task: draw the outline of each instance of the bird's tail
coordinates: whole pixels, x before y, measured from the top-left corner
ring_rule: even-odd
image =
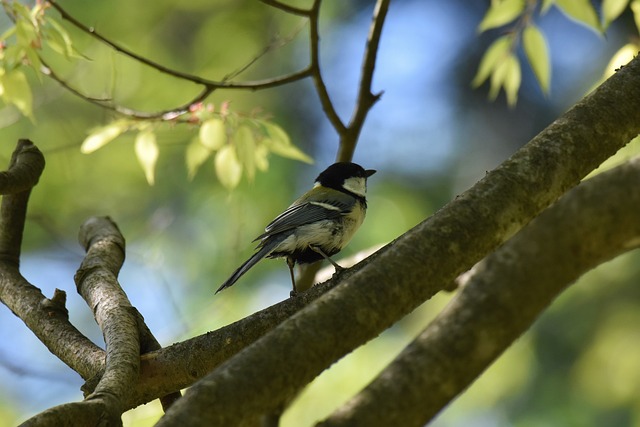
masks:
[[[226,288],[231,286],[243,275],[260,260],[269,254],[273,248],[272,245],[266,245],[253,255],[239,267],[235,270],[233,274],[217,289],[216,294]]]

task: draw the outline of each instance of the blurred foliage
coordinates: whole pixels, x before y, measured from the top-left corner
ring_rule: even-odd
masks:
[[[534,0],[493,0],[478,27],[479,33],[498,28],[504,28],[506,33],[497,38],[484,54],[472,83],[476,88],[490,78],[490,87],[489,96],[492,100],[496,98],[500,90],[504,89],[508,103],[512,106],[516,104],[522,80],[520,63],[517,51],[518,45],[522,43],[524,53],[532,69],[540,87],[545,94],[549,93],[551,81],[551,64],[545,36],[535,24],[552,7],[556,7],[571,19],[602,35],[612,22],[618,18],[628,7],[634,15],[636,26],[636,40],[622,47],[613,57],[609,69],[619,67],[627,63],[640,49],[640,0],[604,0],[601,5],[600,19],[590,0],[545,0],[541,2]]]
[[[101,336],[88,309],[75,293],[72,277],[83,255],[75,240],[79,225],[90,215],[112,215],[125,235],[129,249],[120,281],[163,345],[212,330],[287,297],[290,285],[284,261],[259,263],[237,286],[214,298],[213,291],[252,251],[251,241],[270,220],[311,184],[323,166],[289,161],[334,158],[337,146],[334,135],[322,130],[323,117],[310,81],[268,91],[219,91],[187,113],[181,122],[148,122],[126,118],[77,97],[28,67],[36,24],[49,31],[41,52],[55,73],[86,95],[141,111],[162,111],[186,103],[200,91],[195,85],[148,69],[94,41],[48,10],[43,21],[26,16],[22,10],[22,35],[5,33],[6,41],[20,47],[2,53],[14,63],[2,62],[12,84],[0,114],[0,162],[7,164],[17,138],[30,138],[44,151],[48,166],[32,195],[25,239],[24,274],[50,296],[56,286],[68,292],[71,321],[100,344]],[[609,73],[632,56],[637,42],[627,38],[604,54],[591,57],[592,68],[569,77],[580,84],[565,90],[561,73],[555,73],[552,86],[550,69],[566,52],[554,53],[554,46],[561,41],[544,24],[558,10],[585,23],[588,19],[562,1],[544,1],[533,12],[530,2],[505,0],[480,7],[464,1],[455,2],[455,22],[471,19],[485,35],[473,34],[459,44],[450,67],[432,87],[419,79],[431,70],[396,56],[379,64],[376,79],[387,69],[391,79],[380,82],[386,93],[366,124],[356,160],[381,171],[370,181],[368,218],[341,257],[392,240],[431,214],[512,152],[586,92],[606,67]],[[597,268],[567,290],[525,335],[433,423],[438,427],[466,425],[562,426],[573,425],[640,426],[637,313],[640,308],[640,256],[636,251]],[[255,0],[212,0],[138,2],[65,0],[62,5],[82,22],[136,52],[175,69],[217,80],[242,68],[275,40],[292,39],[265,54],[239,77],[244,81],[288,73],[305,63],[307,42],[302,19],[275,11]],[[7,347],[0,347],[0,418],[11,424],[53,405],[81,398],[79,377],[53,358],[8,310],[1,310],[0,332]],[[284,426],[307,425],[327,414],[366,383],[443,308],[452,295],[438,295],[369,344],[340,361],[307,388],[284,417]],[[348,66],[359,67],[358,53],[337,54],[351,44],[346,28],[362,28],[352,45],[363,46],[370,14],[370,2],[325,2],[321,19],[327,75],[346,80],[344,56],[356,58]],[[598,32],[620,26],[636,34],[640,0],[602,3]],[[389,31],[395,18],[405,30],[404,39],[382,38],[381,50],[397,52],[414,34],[399,12],[411,2],[391,3]],[[149,426],[161,415],[156,401],[125,414],[125,425]],[[425,166],[433,148],[444,145],[447,130],[456,130],[450,156],[432,168]],[[454,34],[438,27],[442,39],[418,40],[445,61]],[[419,124],[435,116],[437,126],[417,128],[411,142],[399,137],[410,124]],[[494,104],[467,87],[470,80],[477,86],[490,79]],[[42,367],[36,372],[15,370],[16,361]],[[440,102],[432,99],[437,87],[449,87]],[[517,38],[531,67],[522,67]],[[390,151],[403,154],[401,163],[392,165]],[[452,111],[453,120],[441,119],[441,106]],[[7,19],[0,21],[0,34],[14,25]],[[507,109],[498,94],[508,87]],[[625,159],[635,153],[633,146],[618,154]],[[393,85],[401,83],[410,87],[405,93]],[[233,153],[224,147],[235,137]],[[243,164],[243,179],[238,179],[238,164]],[[428,53],[412,49],[411,58]],[[406,96],[393,103],[394,92]],[[406,77],[413,66],[417,74]],[[422,8],[431,2],[417,1]]]

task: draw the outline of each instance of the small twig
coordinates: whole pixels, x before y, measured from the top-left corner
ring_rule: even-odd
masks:
[[[288,36],[281,38],[277,38],[268,44],[250,60],[245,64],[236,70],[224,76],[223,81],[228,81],[233,79],[247,70],[263,57],[273,50],[284,46],[295,38],[306,24],[306,20],[303,20],[301,25],[297,26]]]
[[[311,11],[307,9],[298,8],[293,6],[291,6],[276,0],[259,0],[263,3],[273,7],[281,10],[287,13],[302,16],[308,17],[311,15]]]
[[[217,89],[251,89],[255,90],[275,87],[308,77],[310,73],[308,69],[281,76],[260,80],[244,82],[216,81],[203,78],[199,76],[172,69],[138,54],[112,41],[108,38],[97,32],[94,28],[87,26],[72,16],[54,0],[49,0],[49,3],[61,14],[62,18],[68,21],[83,32],[96,39],[120,53],[136,61],[165,74],[204,86],[211,92]]]

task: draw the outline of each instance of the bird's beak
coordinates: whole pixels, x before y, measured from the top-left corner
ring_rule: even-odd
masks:
[[[365,175],[367,178],[376,173],[378,171],[370,169],[369,170],[365,170]]]

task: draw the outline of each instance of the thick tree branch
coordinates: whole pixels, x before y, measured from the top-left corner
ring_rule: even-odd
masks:
[[[110,417],[120,417],[124,409],[124,403],[131,392],[131,385],[138,381],[140,348],[136,313],[124,292],[117,281],[117,276],[124,261],[125,253],[125,241],[117,227],[109,218],[90,218],[81,227],[79,235],[80,244],[86,249],[87,254],[74,278],[79,292],[93,311],[96,321],[102,330],[106,346],[106,356],[105,371],[92,394],[86,398],[101,401]]]
[[[66,295],[57,289],[52,299],[47,299],[39,289],[29,283],[20,273],[18,269],[21,246],[28,200],[32,187],[36,185],[44,168],[45,161],[43,155],[32,142],[27,140],[20,140],[12,156],[8,170],[0,173],[0,191],[3,195],[0,223],[0,300],[17,316],[24,321],[26,325],[43,343],[56,356],[86,379],[90,378],[100,366],[104,358],[104,352],[96,346],[69,323],[67,311],[65,307]]]
[[[603,262],[640,245],[640,192],[636,191],[640,178],[640,157],[631,162],[587,180],[572,190],[474,268],[474,274],[449,305],[373,382],[320,426],[399,425],[424,425],[473,381],[520,335],[526,331],[541,313],[566,287],[581,275]]]
[[[640,58],[636,58],[483,179],[434,215],[368,259],[337,287],[298,313],[198,382],[165,415],[158,425],[241,425],[244,418],[272,411],[339,358],[374,337],[448,284],[512,235],[607,158],[640,132]],[[190,417],[195,411],[199,414],[198,423]]]
[[[43,155],[31,141],[24,139],[20,139],[12,155],[8,170],[0,173],[0,194],[4,195],[2,202],[0,214],[0,260],[18,267],[27,208],[29,198],[31,190],[37,183],[44,168],[45,163]]]

